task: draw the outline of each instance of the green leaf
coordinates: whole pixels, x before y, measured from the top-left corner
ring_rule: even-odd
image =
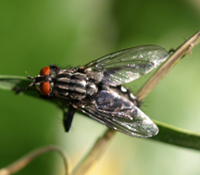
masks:
[[[159,127],[159,131],[158,135],[155,136],[150,138],[151,139],[162,142],[174,145],[183,147],[188,148],[199,150],[200,150],[200,133],[197,133],[181,129],[164,123],[156,121],[154,121],[157,125]]]
[[[23,88],[27,86],[30,82],[29,78],[28,80],[27,77],[19,76],[4,75],[0,75],[0,89],[9,90],[11,90],[15,87],[19,87]]]
[[[182,147],[195,149],[200,150],[200,134],[191,132],[168,125],[157,121],[154,121],[157,125],[159,128],[159,133],[158,135],[151,138],[150,139],[170,144],[180,146]],[[0,88],[4,90],[13,90],[14,87],[24,88],[28,86],[28,84],[32,81],[24,77],[20,76],[16,76],[0,75]],[[22,92],[25,94],[34,97],[42,99],[38,94],[38,92],[32,87],[31,87],[27,90]],[[52,102],[62,108],[62,107],[58,102],[57,100],[52,100],[44,99],[50,102]]]

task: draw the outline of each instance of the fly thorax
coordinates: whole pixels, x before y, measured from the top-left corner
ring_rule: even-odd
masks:
[[[97,93],[98,89],[98,88],[94,82],[92,81],[88,81],[87,83],[86,90],[87,97],[88,95],[89,97],[95,95]]]
[[[85,98],[86,96],[86,94],[87,78],[86,74],[85,74],[78,72],[68,72],[67,70],[65,71],[57,74],[55,81],[54,88],[54,95],[61,98],[68,99],[70,98],[76,100],[81,100]]]

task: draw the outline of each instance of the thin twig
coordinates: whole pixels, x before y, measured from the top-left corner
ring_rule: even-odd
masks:
[[[200,41],[200,31],[199,31],[189,39],[178,48],[175,52],[160,68],[145,84],[141,89],[137,95],[139,101],[143,100],[155,87],[162,78],[169,72],[171,68],[179,62],[181,58],[189,52],[191,52],[192,48],[197,45]],[[110,142],[110,141],[114,135],[115,131],[111,129],[107,129],[103,136],[100,138],[98,140],[90,151],[76,167],[72,173],[71,175],[84,175],[96,162],[100,157],[107,147]]]
[[[191,52],[192,48],[197,45],[200,41],[199,36],[200,38],[200,31],[199,31],[189,39],[178,48],[175,52],[156,72],[145,84],[138,93],[137,96],[136,94],[138,100],[140,101],[144,100],[147,95],[155,88],[158,83],[171,69],[174,66],[180,61],[182,57],[186,55],[187,53]]]
[[[34,150],[21,158],[13,163],[4,168],[3,167],[0,171],[0,175],[9,175],[15,173],[20,170],[26,166],[36,158],[40,156],[45,153],[52,151],[54,151],[58,152],[61,156],[64,162],[65,171],[65,175],[68,175],[68,160],[67,156],[64,151],[60,147],[52,145],[48,146],[47,146]]]
[[[115,133],[115,130],[108,128],[110,129],[107,129],[103,136],[98,139],[91,150],[90,151],[84,158],[76,167],[73,171],[71,175],[84,175],[91,167],[92,166],[99,160],[107,148],[109,144]]]

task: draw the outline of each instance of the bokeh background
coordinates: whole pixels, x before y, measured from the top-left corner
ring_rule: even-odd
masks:
[[[160,45],[167,49],[176,48],[200,28],[200,0],[153,0],[149,1],[134,0],[130,1],[114,0],[62,0],[58,1],[52,0],[17,1],[11,0],[9,1],[0,1],[0,74],[7,75],[17,75],[26,76],[25,70],[32,76],[37,75],[42,67],[53,63],[61,67],[68,66],[83,65],[106,54],[119,50],[139,45],[150,44]],[[0,168],[6,166],[28,152],[38,147],[50,144],[55,144],[64,148],[71,159],[71,164],[73,168],[92,146],[98,137],[102,135],[107,128],[77,112],[74,118],[70,133],[65,133],[62,124],[62,112],[54,105],[39,99],[32,98],[24,95],[16,95],[12,92],[0,90]],[[165,144],[147,139],[137,139],[117,132],[105,154],[98,164],[91,169],[88,175],[128,175],[132,174],[143,175],[153,175],[158,174],[169,175],[196,175],[200,173],[200,152]],[[199,77],[200,71],[200,46],[196,46],[191,55],[186,56],[159,84],[146,99],[143,103],[142,109],[150,118],[192,131],[200,132],[200,89],[200,81]],[[61,159],[56,153],[49,153],[37,159],[16,175],[30,174],[28,175],[43,174],[54,175],[63,174],[63,164]],[[130,88],[135,93],[149,76],[144,77],[126,86]]]

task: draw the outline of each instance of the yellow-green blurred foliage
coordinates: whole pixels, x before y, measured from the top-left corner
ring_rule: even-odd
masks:
[[[175,48],[198,30],[200,26],[200,4],[198,0],[134,0],[130,1],[114,0],[36,0],[32,1],[14,0],[7,1],[3,0],[0,4],[0,74],[17,75],[27,76],[25,72],[33,76],[37,75],[41,68],[52,63],[62,67],[67,66],[83,65],[106,54],[122,49],[139,45],[150,44],[160,45],[168,49]],[[37,147],[49,144],[56,144],[62,146],[71,158],[72,166],[76,165],[83,155],[90,149],[97,138],[105,131],[106,127],[76,112],[70,133],[65,133],[62,124],[62,113],[55,105],[23,95],[16,96],[12,92],[0,90],[0,168],[7,165],[31,150]],[[177,175],[200,174],[200,154],[196,151],[181,148],[145,139],[139,139],[117,133],[101,161],[90,171],[89,175],[153,175],[157,174],[168,175]],[[200,87],[200,81],[199,77],[200,71],[200,46],[196,46],[191,55],[186,57],[164,78],[143,103],[142,110],[151,118],[188,130],[200,132]],[[63,166],[61,158],[52,153],[39,158],[16,175],[32,175],[39,174],[54,175],[63,174]],[[127,85],[133,92],[137,92],[141,85],[149,76],[145,76],[142,80]]]

